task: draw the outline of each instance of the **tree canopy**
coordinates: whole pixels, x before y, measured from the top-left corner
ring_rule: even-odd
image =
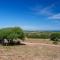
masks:
[[[13,27],[9,28],[6,28],[0,29],[0,40],[3,39],[1,40],[6,39],[11,40],[19,38],[20,39],[24,39],[24,33],[22,29],[18,27]]]

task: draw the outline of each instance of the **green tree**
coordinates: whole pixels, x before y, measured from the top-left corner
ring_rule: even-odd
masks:
[[[14,27],[10,28],[6,28],[0,29],[0,40],[4,41],[2,40],[7,39],[8,41],[11,40],[13,41],[13,39],[17,39],[15,40],[19,39],[23,40],[25,37],[24,38],[24,33],[22,29],[18,27]]]

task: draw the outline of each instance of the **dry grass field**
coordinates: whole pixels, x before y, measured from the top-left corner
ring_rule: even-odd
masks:
[[[52,44],[52,43],[53,42],[48,39],[33,39],[29,38],[28,40],[27,37],[25,41],[27,42],[36,43],[41,43]]]
[[[33,39],[31,38],[27,39],[27,37],[25,41],[27,42],[36,43],[42,43],[49,44],[53,44],[53,42],[49,39]],[[58,45],[60,45],[60,42],[58,42]]]
[[[0,60],[60,60],[60,46],[58,45],[53,45],[55,46],[51,45],[52,46],[48,45],[42,45],[46,43],[44,42],[43,44],[39,44],[41,43],[37,41],[32,41],[34,40],[30,41],[32,40],[26,41],[28,40],[24,41],[28,43],[29,44],[23,45],[17,46],[19,45],[15,46],[0,46]],[[32,42],[32,44],[30,44],[27,42]],[[33,44],[33,43],[37,43],[38,44]]]

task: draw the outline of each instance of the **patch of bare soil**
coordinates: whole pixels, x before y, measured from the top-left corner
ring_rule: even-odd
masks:
[[[60,46],[58,45],[54,45],[41,43],[35,43],[25,42],[21,42],[26,45],[14,46],[1,46],[0,49],[0,60],[60,60]]]

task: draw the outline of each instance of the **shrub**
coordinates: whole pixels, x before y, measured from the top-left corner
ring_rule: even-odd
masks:
[[[50,40],[52,40],[54,44],[57,44],[60,38],[60,34],[58,33],[52,33],[50,36]]]
[[[15,27],[11,28],[6,28],[0,29],[0,40],[4,41],[4,39],[8,39],[6,40],[11,41],[12,40],[13,42],[13,39],[17,39],[15,40],[19,39],[23,40],[24,38],[24,33],[22,29],[18,27]]]

